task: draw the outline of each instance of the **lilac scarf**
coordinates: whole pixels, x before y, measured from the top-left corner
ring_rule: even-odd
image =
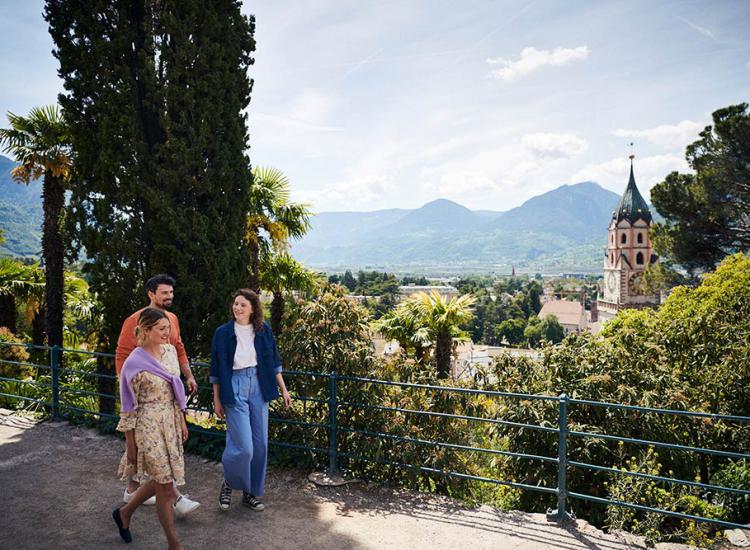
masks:
[[[172,375],[151,355],[142,348],[138,346],[129,356],[125,362],[120,374],[120,389],[121,413],[134,412],[138,405],[132,386],[133,379],[141,371],[149,372],[171,383],[176,401],[182,411],[186,409],[186,397],[183,384],[178,375]]]

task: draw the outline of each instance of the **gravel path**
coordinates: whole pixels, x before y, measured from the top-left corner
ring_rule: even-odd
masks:
[[[556,549],[615,550],[646,547],[639,538],[604,533],[581,521],[564,529],[546,521],[543,515],[500,511],[487,507],[467,509],[446,498],[366,484],[351,484],[340,488],[318,487],[307,481],[305,472],[270,468],[264,512],[257,513],[240,506],[237,493],[231,509],[226,514],[217,510],[216,499],[221,476],[220,464],[190,454],[186,458],[187,483],[183,490],[204,504],[190,516],[177,522],[178,532],[187,549],[281,548],[286,549],[452,549]],[[0,409],[0,549],[124,549],[109,514],[118,503],[124,487],[114,474],[124,444],[116,436],[103,436],[91,430],[59,422],[38,423]],[[167,548],[153,507],[143,507],[137,511],[131,527],[135,538],[128,550]]]

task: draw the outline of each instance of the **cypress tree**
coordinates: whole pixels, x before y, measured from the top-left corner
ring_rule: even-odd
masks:
[[[254,48],[254,20],[240,14],[240,2],[232,0],[112,0],[47,0],[45,11],[65,88],[59,99],[70,125],[78,180],[71,198],[74,242],[85,249],[92,290],[98,292],[106,309],[104,344],[114,345],[124,317],[145,303],[144,281],[158,271],[172,274],[178,281],[175,304],[189,352],[206,354],[213,328],[227,317],[227,296],[244,281],[247,262],[246,250],[242,247],[251,177],[246,152],[248,137],[244,110],[249,103],[252,83],[247,74]]]

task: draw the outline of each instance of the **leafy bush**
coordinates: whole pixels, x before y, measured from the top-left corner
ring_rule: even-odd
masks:
[[[726,519],[726,509],[700,498],[696,490],[683,485],[664,488],[660,482],[624,474],[612,474],[612,480],[608,484],[609,498],[622,502],[627,502],[662,510],[720,520]],[[615,530],[626,530],[646,537],[646,543],[652,546],[658,542],[672,540],[684,540],[693,546],[706,547],[715,543],[715,528],[706,523],[687,520],[653,512],[636,510],[615,505],[609,505],[606,510],[607,518],[606,523],[609,528]],[[633,457],[624,460],[623,471],[636,472],[654,475],[663,475],[662,465],[659,461],[659,454],[651,447],[640,453],[639,458]]]
[[[711,483],[720,486],[745,490],[750,490],[750,464],[745,460],[739,460],[730,463],[715,473],[711,479]],[[728,520],[737,523],[742,523],[746,524],[750,522],[750,496],[726,492],[716,492],[713,499],[714,503],[721,506],[726,509]]]

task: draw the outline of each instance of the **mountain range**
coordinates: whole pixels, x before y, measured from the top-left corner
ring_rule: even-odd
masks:
[[[618,195],[591,181],[563,186],[528,200],[520,206],[507,211],[471,210],[451,200],[437,199],[417,209],[389,209],[367,212],[321,212],[312,217],[312,228],[306,236],[292,245],[293,255],[309,267],[328,271],[351,269],[374,269],[435,275],[474,272],[509,273],[514,265],[521,272],[559,273],[564,271],[599,272],[602,264],[602,249],[606,242],[606,231],[611,214],[619,199]],[[0,253],[31,257],[39,255],[42,219],[41,182],[36,181],[27,186],[15,183],[9,173],[16,163],[0,155],[0,229],[4,231],[5,242],[0,248]]]
[[[0,228],[3,232],[5,243],[0,245],[0,255],[7,254],[17,256],[30,257],[39,256],[41,248],[41,229],[43,220],[42,201],[41,197],[42,185],[40,180],[33,181],[28,185],[20,184],[13,181],[11,175],[11,171],[17,164],[4,156],[0,156]]]
[[[382,269],[394,271],[423,272],[436,275],[475,271],[504,273],[516,266],[516,270],[549,273],[564,271],[597,271],[601,269],[602,248],[606,242],[606,231],[612,213],[620,197],[591,181],[562,186],[530,199],[518,207],[504,212],[487,210],[473,211],[453,201],[438,199],[414,210],[392,209],[369,212],[324,212],[314,216],[311,231],[292,247],[293,255],[306,264],[322,270],[358,269]]]

